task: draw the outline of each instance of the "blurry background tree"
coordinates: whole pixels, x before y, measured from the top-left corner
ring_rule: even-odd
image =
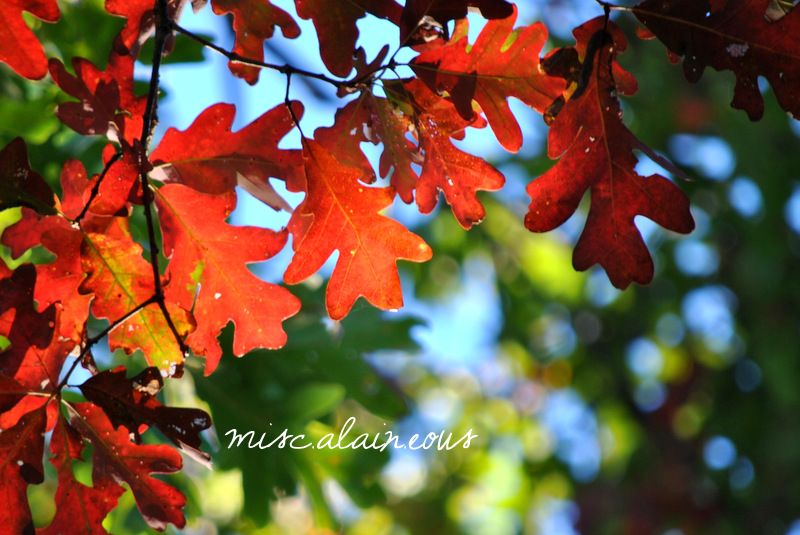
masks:
[[[492,139],[473,134],[466,141],[494,159],[509,181],[501,193],[483,196],[488,214],[485,223],[465,234],[447,209],[424,218],[398,206],[393,214],[421,234],[437,253],[427,266],[404,266],[408,306],[399,313],[381,313],[361,303],[343,323],[325,321],[319,278],[302,287],[304,310],[288,322],[289,346],[243,359],[224,358],[216,374],[203,379],[201,367],[189,368],[198,380],[173,381],[165,394],[175,404],[208,406],[217,431],[207,436],[216,466],[212,472],[188,462],[180,487],[190,495],[186,533],[322,534],[327,529],[352,534],[670,533],[800,533],[800,277],[800,126],[767,97],[764,120],[755,123],[729,107],[733,76],[709,71],[697,85],[688,85],[679,69],[662,60],[662,44],[636,40],[620,62],[637,75],[641,91],[624,102],[627,123],[648,145],[664,149],[695,178],[680,185],[690,196],[697,230],[679,239],[645,220],[636,220],[657,260],[654,283],[618,292],[599,268],[577,274],[570,265],[571,250],[585,219],[586,205],[560,229],[547,234],[530,234],[519,222],[527,210],[526,182],[554,165],[544,152],[546,128],[540,117],[518,108],[527,140],[520,154],[507,156]],[[163,72],[165,97],[158,136],[169,126],[184,128],[206,105],[221,100],[238,102],[241,125],[283,99],[270,72],[253,88],[225,74],[225,58],[204,55],[197,44],[181,37]],[[375,453],[360,451],[225,450],[217,438],[229,428],[287,427],[317,436],[337,428],[353,414],[365,431],[383,432],[387,423],[402,435],[446,428],[457,432],[472,428],[481,438],[469,450]],[[23,80],[0,66],[0,147],[19,135],[28,140],[33,166],[55,185],[63,160],[89,153],[99,162],[102,142],[70,132],[51,112],[62,96],[53,85]],[[86,57],[101,67],[123,19],[109,21],[100,0],[60,3],[67,23],[36,27],[50,56]],[[589,0],[544,0],[521,7],[521,23],[544,19],[553,31],[552,45],[571,44],[570,28],[603,10]],[[112,533],[147,533],[129,492],[105,524]],[[228,25],[207,11],[181,21],[225,46],[233,42]],[[53,514],[53,483],[30,489],[36,525],[46,525]],[[301,57],[279,37],[268,42],[272,52],[304,67],[321,68],[317,57]],[[326,102],[330,88],[310,80],[296,86],[301,101]],[[234,221],[263,224],[265,215],[243,200]],[[19,210],[0,212],[0,229],[18,219]],[[369,51],[382,29],[363,32],[362,41]],[[129,359],[100,351],[96,358],[108,364]],[[309,115],[303,120],[308,129],[331,119]],[[264,278],[279,279],[280,269],[256,270]],[[632,18],[617,19],[631,37]],[[641,165],[643,175],[656,168],[652,162]],[[275,3],[294,14],[292,2]],[[143,238],[143,221],[133,235]]]

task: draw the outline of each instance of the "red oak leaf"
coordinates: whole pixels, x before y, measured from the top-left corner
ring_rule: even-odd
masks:
[[[8,380],[2,383],[10,390],[4,393],[14,396],[13,383],[20,385],[25,392],[52,392],[58,381],[59,373],[67,356],[77,342],[62,337],[61,310],[57,304],[50,304],[47,308],[34,300],[34,292],[37,285],[37,269],[29,264],[24,264],[11,273],[4,273],[7,268],[0,269],[0,288],[0,334],[10,343],[0,354],[0,376]],[[27,396],[10,410],[6,402],[0,410],[0,430],[13,426],[20,416],[42,405],[46,398],[35,396]],[[35,304],[44,311],[39,313],[35,308]]]
[[[389,99],[376,97],[370,93],[366,95],[369,113],[369,124],[372,134],[370,141],[383,144],[383,150],[379,162],[379,171],[382,178],[390,177],[392,185],[404,202],[409,203],[413,202],[413,191],[416,186],[418,177],[415,171],[415,167],[424,164],[424,157],[420,146],[409,139],[414,133],[416,127],[412,116],[402,112],[396,104]]]
[[[295,180],[303,174],[301,154],[299,150],[278,149],[278,143],[294,126],[291,115],[284,105],[273,108],[236,133],[231,131],[235,115],[235,106],[231,104],[217,104],[205,110],[186,131],[170,129],[151,156],[154,166],[153,176],[168,182],[182,183],[203,193],[220,194],[231,191],[237,184],[256,197],[274,208],[291,211],[291,207],[275,191],[267,180],[271,177],[287,180]],[[293,103],[295,113],[298,117],[302,115],[302,106],[298,103]]]
[[[800,9],[794,9],[772,23],[764,18],[771,0],[752,0],[721,3],[704,0],[647,0],[632,9],[636,15],[673,53],[683,57],[683,69],[687,79],[692,82],[698,81],[706,67],[710,66],[717,70],[731,70],[737,78],[732,106],[745,111],[752,120],[760,119],[764,110],[764,102],[757,82],[760,75],[770,82],[781,108],[800,118],[800,42],[797,38],[800,33]]]
[[[463,139],[466,127],[485,127],[485,121],[477,115],[466,121],[459,115],[451,102],[436,95],[421,82],[416,80],[405,83],[400,81],[384,83],[384,90],[389,98],[380,98],[367,91],[338,111],[333,127],[319,128],[315,133],[316,138],[343,165],[361,170],[361,182],[371,183],[376,179],[371,165],[359,146],[362,141],[384,144],[379,166],[381,176],[388,177],[403,201],[409,203],[413,201],[415,189],[417,203],[422,213],[429,213],[437,206],[439,191],[443,192],[457,219],[465,229],[484,219],[485,211],[477,196],[478,190],[496,190],[502,187],[505,178],[500,173],[482,159],[461,151],[452,143],[451,138]],[[421,166],[422,174],[418,177],[415,170],[416,165]],[[418,143],[410,141],[412,135]]]
[[[43,214],[55,214],[55,200],[53,192],[41,176],[30,168],[26,143],[20,138],[16,138],[0,151],[0,210],[18,206],[27,206]]]
[[[51,455],[50,460],[58,473],[58,486],[55,496],[56,514],[49,526],[39,531],[41,535],[60,535],[65,533],[85,535],[99,535],[108,533],[102,526],[103,520],[116,505],[118,499],[125,490],[108,478],[101,479],[92,486],[87,486],[75,479],[74,467],[83,463],[82,456],[85,445],[77,431],[68,424],[65,418],[60,417],[52,435],[50,446]]]
[[[56,113],[62,122],[80,134],[89,135],[104,135],[113,141],[125,140],[130,146],[141,133],[146,102],[146,97],[137,97],[134,91],[134,57],[112,51],[106,68],[103,72],[85,58],[73,58],[72,64],[75,75],[69,74],[63,64],[54,58],[49,63],[50,73],[54,81],[63,91],[80,101],[59,103]]]
[[[73,341],[60,339],[56,332],[49,346],[41,349],[34,346],[29,347],[24,359],[14,376],[15,380],[25,387],[29,392],[51,393],[57,388],[59,375],[69,354],[77,346]],[[30,395],[28,401],[31,406],[36,406],[45,397]]]
[[[206,462],[210,459],[209,455],[200,451],[201,441],[199,433],[211,426],[211,420],[208,414],[199,409],[167,407],[161,404],[156,396],[163,386],[163,380],[158,369],[153,367],[147,368],[133,378],[126,378],[125,367],[121,366],[109,371],[104,371],[90,378],[80,386],[81,391],[87,399],[103,409],[115,428],[123,425],[135,436],[136,442],[140,442],[139,437],[142,427],[153,426],[157,428],[176,445]]]
[[[423,160],[419,147],[409,139],[414,130],[413,111],[401,109],[400,103],[409,107],[405,100],[381,98],[373,94],[371,90],[363,90],[359,99],[352,101],[337,111],[334,126],[327,128],[319,128],[315,133],[316,139],[328,148],[340,162],[363,170],[362,182],[371,183],[376,179],[371,163],[360,149],[360,143],[366,141],[384,145],[379,165],[380,176],[391,179],[391,183],[403,201],[407,203],[413,202],[413,192],[418,178],[413,166],[421,164]],[[368,62],[363,47],[357,50],[355,62],[357,78],[370,76],[383,62],[390,50],[386,45],[372,62]],[[383,80],[383,88],[388,97],[397,92],[393,89],[400,81]],[[340,97],[344,95],[340,89]]]
[[[513,30],[517,15],[515,7],[512,14],[505,19],[489,21],[483,29],[474,44],[470,45],[467,38],[468,26],[466,19],[457,23],[453,38],[445,45],[424,52],[413,61],[414,71],[437,92],[447,91],[462,116],[467,120],[473,116],[473,99],[479,104],[499,142],[509,151],[516,152],[522,146],[522,132],[508,105],[507,99],[513,96],[542,113],[564,89],[564,80],[546,75],[540,68],[539,55],[547,39],[547,29],[541,22]]]
[[[351,102],[336,111],[334,123],[331,127],[320,127],[315,132],[315,138],[321,144],[332,154],[337,161],[343,165],[360,171],[360,181],[367,183],[373,183],[376,178],[372,165],[360,147],[360,143],[370,141],[373,136],[366,131],[372,127],[369,106],[362,95],[362,98]],[[289,181],[289,183],[300,183],[297,181]]]
[[[319,38],[321,56],[328,70],[336,76],[345,77],[350,73],[354,66],[353,52],[356,48],[359,32],[355,22],[368,13],[394,21],[399,21],[401,7],[393,0],[353,0],[332,2],[325,0],[294,0],[298,14],[302,19],[312,20]]]
[[[6,533],[33,533],[33,526],[26,488],[31,484],[40,484],[44,479],[43,461],[44,437],[46,426],[46,413],[43,407],[25,414],[12,428],[4,428],[0,434],[0,477],[2,481],[0,485],[0,499],[4,505],[0,509],[0,524]]]
[[[285,281],[290,284],[298,283],[315,273],[336,250],[340,254],[327,287],[326,302],[329,315],[334,319],[342,319],[361,295],[381,309],[396,309],[402,306],[402,296],[396,263],[399,258],[421,263],[431,258],[431,249],[423,240],[380,212],[391,204],[394,197],[393,188],[369,188],[358,181],[361,175],[358,169],[347,167],[335,159],[328,149],[315,140],[304,140],[305,185],[289,184],[292,190],[306,190],[306,198],[295,211],[289,224],[293,239],[294,256],[285,274]]]
[[[280,28],[284,37],[294,39],[300,35],[300,29],[290,15],[283,10],[271,4],[269,0],[212,0],[212,8],[215,13],[221,15],[228,13],[232,14],[233,28],[235,38],[233,51],[243,57],[263,61],[264,57],[264,41],[269,39],[273,36],[276,26]],[[231,61],[228,66],[233,74],[244,79],[250,84],[255,84],[258,80],[260,72],[259,68]]]
[[[95,216],[109,216],[113,215],[128,216],[131,203],[142,204],[142,200],[140,184],[140,167],[136,151],[140,148],[137,140],[132,148],[123,145],[121,149],[121,156],[117,156],[113,145],[106,145],[103,154],[103,161],[107,167],[107,171],[98,188],[97,195],[92,201],[87,210]],[[94,186],[99,177],[95,176],[92,180],[92,186]],[[83,203],[88,202],[90,197],[87,197]],[[149,165],[146,160],[144,165]]]
[[[17,381],[8,375],[0,374],[0,413],[3,413],[7,411],[17,404],[27,392],[27,389]]]
[[[632,282],[644,284],[653,279],[653,263],[646,246],[634,223],[636,215],[642,215],[671,230],[687,234],[694,226],[686,196],[669,180],[659,175],[642,177],[634,171],[638,160],[633,151],[642,149],[643,144],[623,125],[617,93],[631,95],[637,88],[636,80],[615,62],[616,55],[627,47],[624,34],[610,22],[609,34],[603,33],[603,21],[601,17],[588,22],[574,30],[579,57],[591,62],[592,69],[585,86],[576,90],[552,123],[548,141],[548,153],[551,158],[560,158],[557,164],[546,173],[529,184],[528,192],[532,200],[524,222],[530,230],[538,232],[549,231],[565,222],[577,208],[587,190],[591,190],[591,208],[582,234],[574,251],[573,264],[576,269],[583,270],[598,262],[605,270],[615,287],[624,288]],[[598,48],[588,47],[595,35],[603,39]],[[594,48],[594,54],[586,54],[590,48]]]
[[[443,29],[449,21],[465,18],[472,7],[480,10],[482,16],[487,19],[503,19],[510,16],[514,9],[514,5],[504,0],[406,0],[401,17],[401,42],[408,44],[415,44],[420,41],[423,34],[414,34],[421,29],[429,25],[435,24],[439,29]]]
[[[97,317],[114,322],[153,296],[155,291],[151,266],[142,256],[142,247],[132,239],[127,218],[114,218],[104,231],[91,231],[85,233],[81,257],[83,269],[88,276],[81,286],[81,292],[94,294],[91,306],[92,313]],[[148,363],[159,368],[167,375],[180,374],[184,357],[158,305],[153,302],[120,324],[108,335],[111,350],[122,349],[129,354],[141,349]],[[170,302],[167,308],[179,334],[184,335],[193,329],[193,318],[182,308]]]
[[[0,62],[5,62],[21,76],[31,79],[42,79],[47,73],[47,60],[42,46],[34,34],[23,19],[22,12],[27,12],[46,22],[55,22],[59,20],[60,13],[56,0],[4,0],[0,5],[0,25],[3,29],[0,39]]]
[[[502,174],[484,160],[460,150],[452,142],[451,138],[462,139],[467,126],[480,128],[486,125],[478,116],[466,121],[457,112],[452,103],[437,96],[418,80],[413,80],[404,85],[417,110],[416,130],[424,156],[422,171],[416,186],[416,200],[421,212],[428,213],[434,209],[438,200],[439,191],[442,191],[460,225],[467,230],[485,217],[485,209],[476,196],[478,190],[494,191],[501,188],[505,180]]]
[[[36,264],[36,284],[33,296],[41,309],[55,303],[60,310],[59,335],[78,344],[83,337],[91,296],[78,292],[85,277],[82,266],[80,253],[84,238],[83,232],[61,216],[44,216],[24,207],[21,220],[3,233],[2,242],[10,247],[13,256],[18,257],[31,248],[40,244],[56,256],[53,262]],[[58,204],[59,211],[72,220],[81,214],[97,177],[89,181],[82,163],[73,160],[64,164],[61,178],[62,196]],[[130,171],[117,172],[126,169],[125,159],[111,166],[90,208],[90,215],[98,210],[102,213],[116,213],[127,203],[136,175],[131,176]]]
[[[173,473],[182,469],[181,455],[173,448],[163,445],[138,445],[131,442],[128,432],[124,429],[115,429],[102,409],[91,403],[80,403],[69,407],[72,413],[71,424],[93,447],[93,486],[102,488],[124,482],[130,487],[142,516],[151,528],[162,531],[171,523],[180,529],[186,524],[182,509],[186,502],[185,497],[178,490],[164,482],[151,476],[152,473]]]
[[[40,312],[34,308],[34,291],[37,276],[35,268],[31,265],[23,265],[16,269],[10,276],[0,280],[0,294],[3,298],[0,302],[0,335],[6,338],[10,344],[4,351],[0,352],[0,372],[8,376],[14,376],[22,364],[29,349],[33,347],[42,349],[49,346],[53,335],[57,311],[53,305]]]
[[[79,294],[78,290],[84,278],[80,257],[80,251],[83,238],[82,233],[71,226],[65,218],[58,216],[41,216],[30,209],[23,209],[22,219],[3,233],[3,243],[10,247],[13,255],[18,256],[34,246],[41,245],[56,256],[53,262],[35,265],[36,281],[33,296],[40,308],[55,306],[60,310],[59,335],[79,343],[83,336],[84,325],[88,318],[89,296]]]
[[[230,320],[235,324],[233,351],[238,357],[256,348],[280,348],[287,342],[281,322],[299,312],[300,301],[282,287],[259,280],[247,269],[247,264],[266,260],[279,252],[285,245],[288,234],[255,227],[235,227],[224,222],[236,206],[236,195],[232,192],[215,195],[207,195],[178,184],[169,184],[157,191],[156,199],[164,240],[164,252],[170,260],[167,275],[170,282],[165,292],[171,301],[187,309],[192,308],[198,328],[187,337],[187,344],[198,354],[206,356],[205,374],[213,373],[223,352],[216,338]]]
[[[119,41],[115,42],[115,46],[121,54],[129,52],[133,57],[137,56],[141,46],[149,37],[155,33],[155,15],[154,10],[155,2],[151,0],[105,0],[105,8],[109,13],[128,19],[119,36]],[[183,9],[189,0],[167,0],[167,15],[172,21],[177,21]],[[207,0],[191,0],[193,8],[196,12],[205,5]]]

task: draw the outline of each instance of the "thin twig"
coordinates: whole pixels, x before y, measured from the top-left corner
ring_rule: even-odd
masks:
[[[88,212],[91,204],[95,199],[98,196],[101,185],[103,181],[113,165],[122,158],[123,154],[122,150],[120,149],[113,155],[105,165],[105,166],[91,190],[89,198],[79,214],[72,222],[79,225]]]
[[[337,88],[344,86],[349,86],[350,82],[332,78],[320,73],[313,72],[302,69],[286,64],[280,65],[249,58],[228,50],[184,28],[177,23],[171,22],[171,26],[175,31],[184,35],[212,50],[224,56],[234,62],[239,63],[253,67],[275,70],[288,76],[294,74],[316,79],[332,85]]]
[[[178,33],[182,34],[229,59],[230,61],[253,67],[277,71],[287,76],[296,75],[323,81],[337,88],[355,88],[375,78],[376,73],[381,74],[388,68],[392,66],[392,62],[386,65],[382,65],[370,71],[348,80],[341,80],[330,77],[324,74],[310,71],[287,64],[275,64],[247,57],[226,49],[184,28],[173,21],[170,21],[171,28]]]
[[[71,375],[92,347],[105,337],[114,329],[121,324],[129,319],[147,306],[158,301],[157,295],[154,294],[153,296],[141,303],[113,322],[99,333],[92,337],[87,339],[80,353],[69,369],[64,377],[55,390],[56,393],[61,391],[67,383]]]

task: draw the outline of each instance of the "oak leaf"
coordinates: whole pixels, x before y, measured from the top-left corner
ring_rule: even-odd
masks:
[[[260,280],[248,270],[247,264],[266,260],[279,252],[285,245],[288,233],[253,227],[237,227],[227,224],[226,219],[236,206],[236,195],[232,192],[215,195],[203,194],[181,184],[169,184],[157,191],[156,198],[164,241],[164,253],[170,260],[166,274],[170,282],[165,292],[169,300],[184,308],[192,310],[198,327],[185,341],[197,354],[206,356],[206,375],[210,374],[218,365],[222,352],[217,337],[230,320],[234,324],[233,353],[239,357],[256,348],[280,348],[287,342],[281,322],[299,312],[301,302],[284,288]]]
[[[233,133],[231,129],[236,110],[234,105],[219,103],[207,109],[184,131],[169,129],[151,157],[154,167],[153,176],[163,181],[184,184],[200,192],[211,194],[220,194],[232,191],[237,184],[263,202],[276,209],[291,211],[291,207],[278,194],[269,183],[270,177],[286,180],[295,180],[303,174],[302,157],[299,150],[278,149],[279,142],[294,126],[293,119],[287,108],[282,104],[265,113],[248,125]],[[302,114],[302,105],[293,102],[295,113],[299,118]]]
[[[67,94],[78,99],[78,102],[66,102],[59,104],[56,113],[62,122],[77,132],[84,135],[104,135],[113,141],[126,141],[130,146],[141,133],[146,105],[146,97],[137,97],[134,90],[134,67],[135,57],[112,50],[105,70],[101,70],[85,58],[73,58],[72,64],[74,75],[69,74],[64,66],[58,59],[50,59],[49,70],[54,82]]]
[[[681,233],[689,233],[694,226],[687,198],[674,183],[659,174],[643,178],[635,170],[637,158],[634,152],[644,146],[624,125],[617,94],[631,95],[638,88],[635,78],[616,63],[616,55],[626,49],[625,36],[612,22],[607,34],[600,17],[575,29],[577,55],[585,62],[591,62],[591,71],[585,87],[575,90],[552,123],[548,139],[548,156],[559,161],[553,168],[529,184],[527,190],[532,200],[524,222],[530,230],[537,232],[549,231],[561,225],[574,213],[587,190],[591,190],[591,206],[584,229],[574,251],[573,264],[577,270],[585,270],[597,262],[605,269],[613,285],[623,289],[633,282],[644,284],[652,279],[654,266],[646,245],[634,222],[634,218],[640,214],[666,228]],[[603,40],[598,48],[589,46],[599,35]]]
[[[0,477],[3,481],[0,485],[0,499],[4,505],[0,509],[0,524],[7,533],[33,533],[32,517],[27,495],[27,489],[29,484],[40,484],[44,479],[43,457],[44,449],[44,436],[46,428],[46,414],[43,407],[25,414],[13,427],[4,428],[0,436]]]
[[[0,5],[0,25],[3,29],[0,39],[0,62],[5,62],[15,71],[22,76],[31,79],[42,79],[47,73],[47,60],[42,46],[23,18],[22,12],[28,12],[43,21],[52,23],[58,21],[60,17],[60,12],[56,0],[4,0]]]
[[[336,76],[345,77],[350,73],[354,65],[353,55],[359,34],[356,22],[368,13],[393,21],[399,21],[401,7],[393,0],[352,0],[331,2],[326,0],[294,0],[299,17],[313,22],[319,39],[321,57],[328,70]]]
[[[264,41],[269,39],[273,36],[276,26],[280,28],[284,37],[294,39],[300,35],[300,30],[293,18],[283,10],[271,4],[270,0],[212,0],[212,7],[215,14],[223,15],[228,13],[232,14],[232,23],[234,34],[234,45],[233,52],[247,58],[263,62],[264,56]],[[258,80],[261,69],[233,61],[229,61],[229,68],[233,74],[244,79],[250,84],[255,84]]]
[[[97,229],[85,233],[81,254],[83,270],[88,276],[81,286],[81,292],[93,294],[91,310],[95,317],[115,322],[140,305],[153,297],[155,292],[152,267],[142,256],[142,247],[132,239],[127,218],[114,218],[103,230]],[[152,302],[134,315],[118,325],[109,334],[109,344],[112,351],[119,348],[130,354],[140,348],[148,363],[159,368],[166,375],[181,374],[184,357],[158,305]],[[194,328],[194,320],[188,312],[175,304],[169,303],[167,308],[179,334],[183,336]]]
[[[117,500],[125,490],[108,478],[98,479],[93,486],[84,485],[75,478],[74,469],[81,464],[85,443],[79,434],[63,417],[59,417],[50,442],[50,461],[58,473],[58,485],[55,497],[56,514],[48,526],[40,531],[41,535],[60,535],[66,533],[85,535],[103,535],[107,533],[102,524],[103,520],[117,504]]]
[[[80,389],[86,398],[104,410],[114,428],[125,426],[134,436],[136,442],[140,444],[140,434],[149,426],[156,427],[175,444],[195,457],[207,462],[211,457],[200,450],[201,443],[200,432],[211,426],[211,420],[207,413],[199,409],[170,407],[162,405],[156,397],[163,386],[163,380],[158,369],[153,367],[147,368],[132,378],[127,378],[125,366],[120,366],[115,369],[101,372],[93,376],[81,385]]]
[[[479,104],[499,142],[509,151],[517,152],[522,144],[522,132],[506,101],[513,96],[541,113],[564,90],[564,82],[543,72],[539,65],[539,56],[547,39],[547,28],[540,22],[514,30],[517,13],[515,8],[508,18],[488,21],[473,45],[468,43],[468,23],[466,19],[457,23],[455,33],[446,45],[427,50],[414,59],[412,66],[419,77],[438,93],[447,92],[461,115],[467,120],[473,116],[473,100]]]
[[[152,473],[173,473],[182,469],[181,455],[173,448],[163,445],[138,445],[131,442],[126,429],[115,429],[102,409],[91,403],[79,403],[69,407],[71,414],[70,424],[93,445],[93,487],[101,487],[124,483],[130,487],[141,515],[150,527],[162,531],[170,523],[181,529],[186,524],[182,508],[186,502],[185,496],[175,488],[160,480],[152,477]]]
[[[381,188],[369,187],[359,181],[361,174],[358,169],[346,166],[336,160],[328,149],[317,141],[305,139],[303,143],[306,176],[303,184],[288,184],[293,191],[306,191],[306,197],[295,211],[288,226],[293,238],[294,256],[283,277],[288,284],[299,283],[314,274],[334,252],[338,251],[339,255],[326,290],[326,306],[332,319],[342,319],[360,296],[381,309],[396,309],[402,307],[402,295],[396,261],[402,259],[423,263],[433,256],[430,247],[419,237],[380,213],[392,203],[395,195],[393,188]]]
[[[418,80],[412,80],[405,84],[405,89],[411,97],[417,113],[416,131],[424,158],[422,169],[416,188],[416,201],[421,213],[431,213],[438,201],[439,191],[443,192],[444,196],[460,225],[467,230],[485,217],[485,209],[476,196],[479,190],[498,191],[504,184],[505,180],[502,174],[483,159],[465,152],[454,145],[452,139],[463,139],[466,127],[483,128],[486,123],[477,115],[466,121],[458,113],[452,103],[437,96]]]
[[[762,76],[769,82],[781,107],[796,117],[800,117],[800,42],[797,37],[800,33],[800,9],[794,9],[774,22],[768,21],[765,16],[771,0],[751,0],[721,3],[705,0],[647,0],[632,9],[641,22],[676,55],[683,57],[683,71],[689,82],[697,82],[708,65],[719,71],[730,70],[737,76],[732,107],[746,111],[751,120],[760,120],[764,111],[764,103],[757,79]]]
[[[53,192],[41,176],[30,168],[28,157],[27,146],[22,138],[15,138],[0,151],[0,210],[20,206],[27,206],[43,214],[55,214],[55,200]]]
[[[0,302],[0,335],[8,340],[9,345],[5,350],[0,352],[0,373],[13,377],[17,373],[25,358],[30,347],[43,349],[49,346],[54,332],[57,310],[52,305],[40,311],[35,308],[34,295],[37,273],[33,265],[22,265],[5,278],[0,280],[0,294],[3,298]]]
[[[124,158],[111,166],[93,201],[84,214],[84,208],[98,177],[89,180],[82,164],[74,160],[65,163],[61,174],[62,197],[57,200],[57,208],[61,215],[43,216],[27,208],[23,208],[21,220],[3,232],[2,242],[10,248],[13,256],[18,257],[31,248],[41,245],[55,256],[52,262],[36,264],[36,282],[33,297],[41,308],[55,304],[60,310],[59,335],[78,343],[83,337],[91,296],[78,291],[85,277],[81,260],[81,250],[84,240],[84,232],[69,221],[84,215],[84,228],[92,229],[91,219],[98,214],[114,214],[126,206],[136,179],[135,168]]]
[[[425,32],[419,32],[427,26],[436,26],[437,30],[443,31],[449,21],[453,20],[464,19],[472,8],[478,9],[483,17],[487,19],[503,19],[510,16],[514,9],[514,5],[505,0],[406,0],[401,17],[401,42],[409,44],[416,44],[424,40]]]

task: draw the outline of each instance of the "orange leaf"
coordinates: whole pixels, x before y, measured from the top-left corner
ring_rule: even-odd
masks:
[[[508,105],[507,99],[513,96],[542,113],[564,88],[563,80],[548,76],[541,71],[539,65],[539,56],[547,38],[547,29],[541,22],[514,30],[517,13],[515,7],[513,12],[508,18],[488,21],[474,44],[470,45],[467,38],[468,24],[465,20],[458,24],[453,36],[446,45],[423,52],[413,63],[414,70],[435,92],[447,91],[461,114],[466,120],[473,116],[472,100],[479,104],[499,142],[509,151],[516,152],[522,146],[522,132]]]
[[[396,309],[402,306],[402,295],[396,261],[400,259],[421,262],[429,260],[433,254],[430,247],[420,238],[396,222],[380,214],[394,200],[394,190],[390,188],[371,188],[359,182],[361,174],[358,169],[344,166],[334,158],[326,147],[314,140],[304,140],[304,157],[306,172],[306,182],[302,188],[308,194],[290,220],[289,229],[293,236],[293,247],[295,254],[285,274],[286,283],[293,284],[301,282],[317,271],[334,252],[338,251],[339,257],[327,287],[326,300],[328,312],[333,319],[342,319],[361,295],[381,309]]]
[[[167,276],[170,282],[166,289],[168,299],[189,310],[194,303],[193,313],[198,322],[197,329],[187,337],[187,344],[198,354],[206,356],[206,374],[213,372],[223,354],[216,337],[230,320],[235,324],[233,351],[238,357],[256,348],[280,348],[287,342],[281,322],[299,312],[300,301],[282,287],[259,280],[247,268],[247,264],[266,260],[279,252],[285,244],[288,234],[255,227],[235,227],[224,222],[236,206],[236,196],[232,192],[210,196],[178,184],[169,184],[158,190],[156,198],[164,239],[164,251],[170,260]]]
[[[284,105],[277,106],[237,132],[231,132],[236,110],[233,104],[217,104],[208,108],[183,132],[173,129],[168,130],[158,147],[151,155],[155,168],[154,177],[169,182],[182,183],[204,193],[219,194],[231,191],[237,184],[257,198],[276,209],[291,211],[290,207],[273,189],[268,179],[272,177],[288,180],[295,180],[303,174],[300,150],[278,149],[278,143],[294,126],[291,115]],[[298,117],[302,115],[302,105],[293,102],[295,113]]]
[[[82,284],[82,291],[94,293],[91,309],[95,317],[116,321],[153,296],[155,290],[151,265],[142,257],[143,248],[132,239],[127,218],[114,218],[105,231],[87,232],[82,249],[82,266],[88,277]],[[139,348],[148,363],[161,369],[163,374],[180,374],[184,357],[158,305],[152,303],[116,327],[109,335],[109,343],[111,350],[122,349],[130,355]],[[194,328],[193,320],[186,310],[174,304],[168,304],[168,310],[180,335],[185,335]]]

